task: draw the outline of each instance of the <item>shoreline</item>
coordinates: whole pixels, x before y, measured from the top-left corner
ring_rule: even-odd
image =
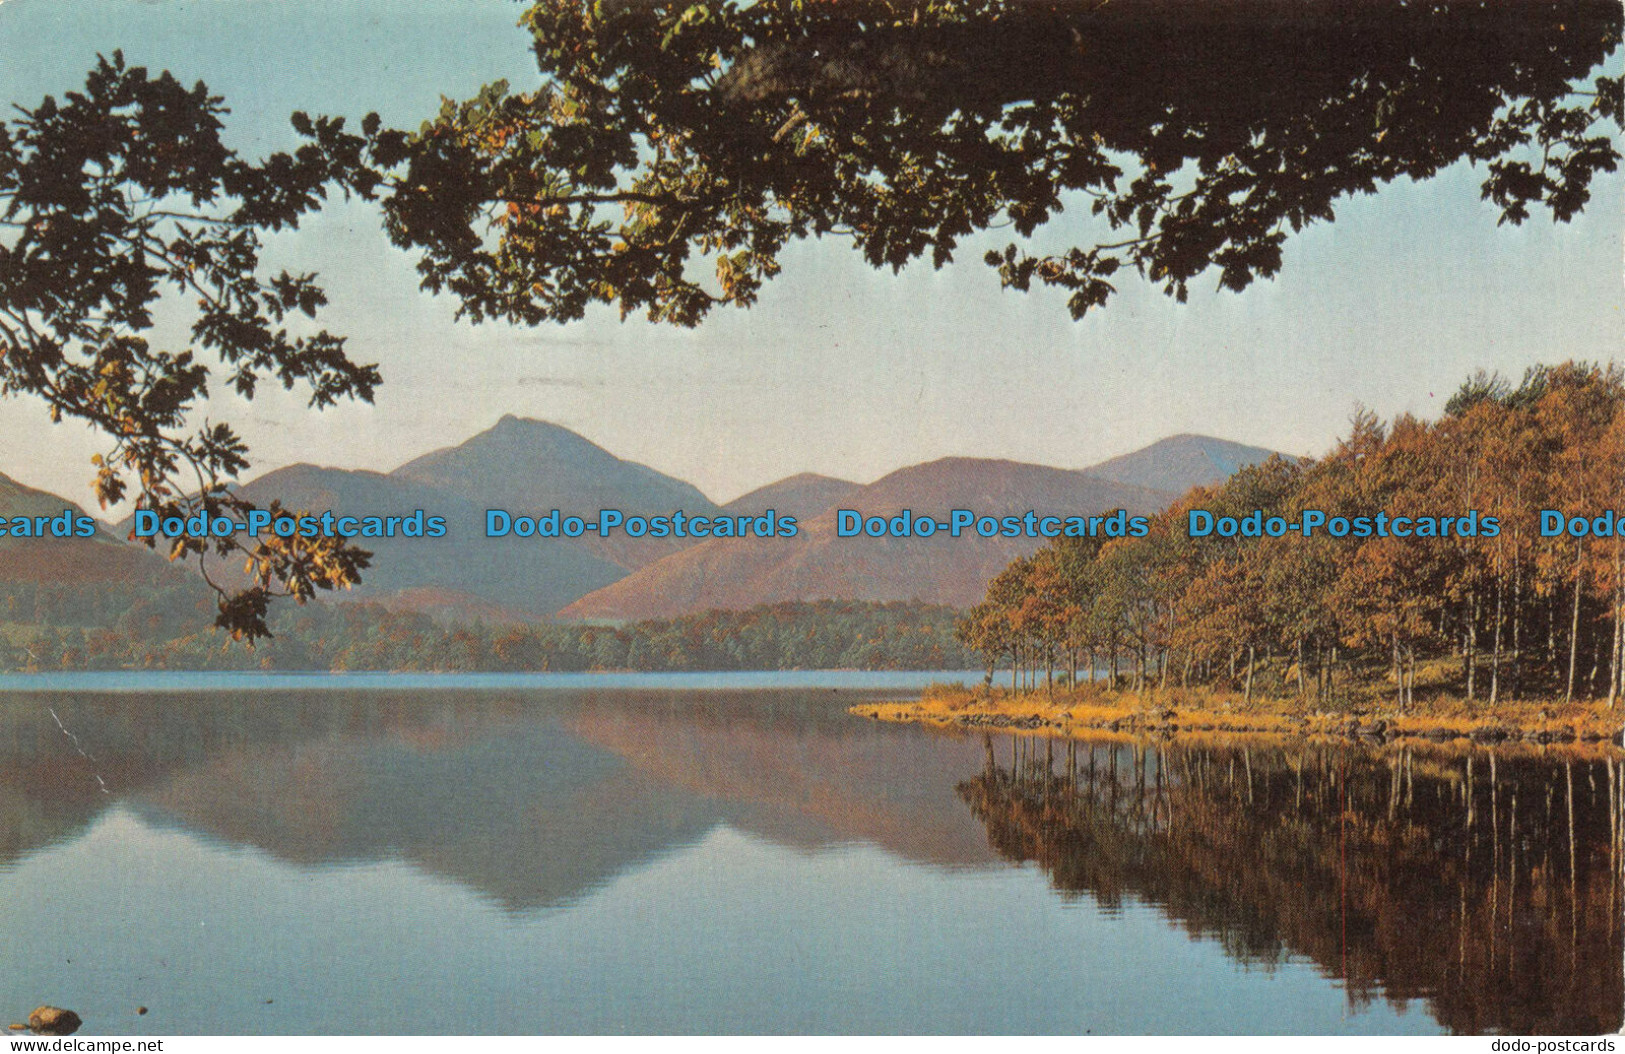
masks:
[[[1075,691],[982,692],[956,686],[932,686],[917,700],[863,703],[847,708],[850,713],[873,720],[963,731],[1026,732],[1063,738],[1181,738],[1198,735],[1263,737],[1274,740],[1335,741],[1346,743],[1485,747],[1564,746],[1620,755],[1625,705],[1611,710],[1602,702],[1568,704],[1528,701],[1500,704],[1490,713],[1482,705],[1456,701],[1418,705],[1404,715],[1376,706],[1327,711],[1296,699],[1256,699],[1248,705],[1223,696],[1176,690],[1138,694],[1090,689]]]

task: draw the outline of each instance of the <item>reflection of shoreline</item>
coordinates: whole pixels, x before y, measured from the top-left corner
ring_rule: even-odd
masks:
[[[1486,754],[1453,759],[1413,750],[1186,745],[1138,746],[1017,738],[997,745],[988,737],[984,770],[958,787],[959,795],[987,828],[989,843],[1012,862],[1036,861],[1061,893],[1087,893],[1108,908],[1129,898],[1150,902],[1195,934],[1214,936],[1239,961],[1267,965],[1301,954],[1347,985],[1351,1002],[1425,1000],[1438,1021],[1457,1033],[1594,1034],[1619,1030],[1624,997],[1621,871],[1625,766],[1614,762],[1545,762]]]

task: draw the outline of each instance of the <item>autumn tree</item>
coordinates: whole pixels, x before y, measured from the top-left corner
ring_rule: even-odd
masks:
[[[104,507],[127,498],[162,517],[242,517],[250,508],[226,485],[248,465],[246,448],[228,423],[195,421],[215,383],[250,399],[265,382],[307,391],[312,409],[346,399],[371,400],[377,369],[351,361],[342,339],[309,324],[326,300],[313,275],[266,271],[260,262],[264,235],[294,228],[332,192],[369,191],[371,177],[358,165],[361,140],[344,134],[341,121],[298,122],[311,141],[298,151],[249,163],[221,143],[223,104],[201,84],[187,89],[167,73],[154,77],[115,54],[92,69],[83,90],[47,99],[0,127],[0,392],[42,398],[53,420],[76,419],[94,427],[111,445],[96,461],[95,493]],[[175,539],[170,556],[196,560],[218,595],[218,625],[249,640],[266,634],[265,612],[273,595],[298,599],[357,581],[368,555],[340,540],[268,537],[249,544],[233,536]],[[189,335],[156,334],[159,300],[193,304]],[[244,578],[223,578],[206,556],[234,556],[247,566]]]
[[[1625,375],[1615,366],[1602,368],[1567,362],[1553,371],[1548,389],[1533,409],[1539,426],[1551,439],[1553,447],[1549,470],[1553,477],[1552,492],[1562,495],[1564,517],[1576,512],[1588,520],[1601,501],[1610,505],[1620,496],[1617,460],[1603,453],[1602,442],[1609,433],[1625,395]],[[1567,658],[1564,676],[1564,700],[1574,698],[1582,632],[1582,599],[1600,576],[1605,582],[1607,573],[1596,565],[1608,562],[1606,540],[1588,536],[1562,538],[1543,548],[1554,590],[1567,586],[1568,597]]]
[[[1011,663],[1011,690],[1016,691],[1023,642],[1015,627],[1015,615],[1021,606],[1026,590],[1026,560],[1017,560],[1003,570],[989,583],[986,599],[973,607],[956,628],[956,639],[967,648],[982,656],[986,674],[984,686],[990,687],[997,664],[1006,659]]]
[[[1469,378],[1435,422],[1404,414],[1387,423],[1365,410],[1356,414],[1346,437],[1321,459],[1297,462],[1276,458],[1238,471],[1220,485],[1193,490],[1153,518],[1144,538],[1058,541],[1000,575],[1001,599],[986,610],[1003,612],[1001,646],[1016,654],[1048,656],[1048,625],[1033,616],[1045,591],[1069,598],[1067,641],[1108,648],[1115,672],[1119,643],[1135,658],[1135,689],[1166,685],[1169,668],[1179,667],[1181,683],[1226,681],[1253,697],[1257,656],[1279,658],[1299,697],[1310,695],[1305,670],[1314,659],[1316,699],[1325,697],[1338,662],[1353,677],[1385,672],[1400,710],[1415,702],[1418,667],[1425,661],[1459,659],[1459,684],[1469,701],[1478,698],[1481,641],[1488,641],[1489,704],[1538,688],[1564,700],[1618,696],[1625,671],[1625,547],[1617,517],[1625,470],[1625,372],[1614,366],[1567,362],[1532,368],[1517,385],[1489,373]],[[1186,520],[1192,508],[1253,526],[1190,538]],[[1542,508],[1585,522],[1584,531],[1542,531]],[[1327,517],[1310,537],[1287,529],[1310,509]],[[1058,583],[1033,571],[1051,565]]]
[[[1024,564],[1021,601],[1011,620],[1014,632],[1034,643],[1034,658],[1042,661],[1047,687],[1053,691],[1053,675],[1057,656],[1078,613],[1078,609],[1063,576],[1063,566],[1054,549],[1045,547]]]

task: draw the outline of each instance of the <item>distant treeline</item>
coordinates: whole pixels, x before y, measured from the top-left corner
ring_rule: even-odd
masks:
[[[1062,539],[1006,568],[959,627],[960,639],[983,657],[987,671],[1007,663],[1032,685],[1056,671],[1105,668],[1112,682],[1148,686],[1211,684],[1253,695],[1255,667],[1267,657],[1298,697],[1333,698],[1344,679],[1389,680],[1392,699],[1402,708],[1412,701],[1418,661],[1449,659],[1458,673],[1453,688],[1469,700],[1615,698],[1620,690],[1625,538],[1540,536],[1538,510],[1557,509],[1589,517],[1625,509],[1625,379],[1619,368],[1567,363],[1530,369],[1518,384],[1481,372],[1460,387],[1436,422],[1403,415],[1386,424],[1366,411],[1355,416],[1348,436],[1320,461],[1271,460],[1240,472],[1218,488],[1195,490],[1155,519],[1147,538]],[[1258,510],[1296,522],[1307,508],[1338,516],[1458,517],[1472,510],[1500,521],[1495,537],[1188,537],[1191,508],[1239,518]]]
[[[444,622],[418,612],[392,611],[374,603],[319,603],[281,611],[272,626],[275,637],[250,649],[197,627],[207,625],[213,604],[188,582],[157,590],[110,591],[103,588],[13,584],[0,587],[0,611],[10,626],[0,650],[0,664],[13,671],[81,669],[510,671],[824,669],[974,669],[977,659],[955,639],[957,609],[922,604],[831,601],[780,604],[614,626],[553,623],[522,625]]]

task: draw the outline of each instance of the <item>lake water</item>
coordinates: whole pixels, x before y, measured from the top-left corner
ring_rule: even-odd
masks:
[[[1156,745],[938,733],[851,717],[849,704],[913,691],[928,675],[756,674],[627,677],[85,677],[8,679],[0,696],[0,1019],[48,1002],[78,1011],[88,1033],[933,1032],[1277,1033],[1600,1032],[1621,1026],[1620,764],[1599,757],[1327,747],[1300,750],[1219,740]]]

